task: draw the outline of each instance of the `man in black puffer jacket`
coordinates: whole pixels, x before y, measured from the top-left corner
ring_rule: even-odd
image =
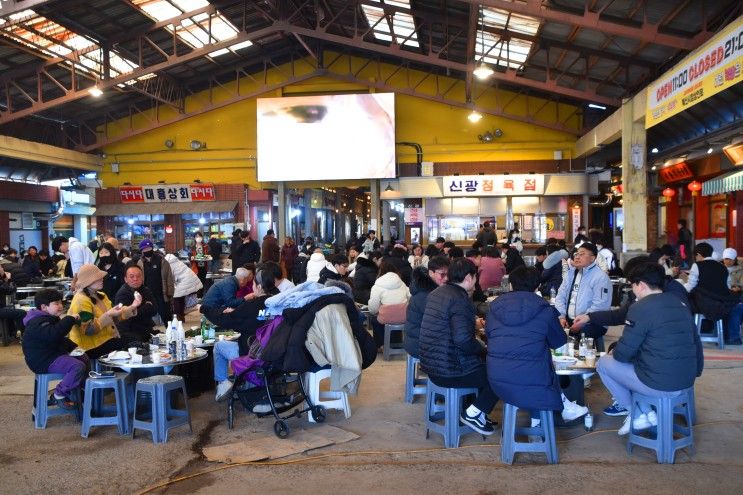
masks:
[[[429,379],[438,386],[450,388],[464,388],[477,387],[479,391],[477,398],[460,416],[462,422],[483,435],[490,435],[494,433],[494,425],[487,417],[497,402],[498,398],[489,385],[484,359],[486,352],[486,346],[476,338],[476,313],[469,294],[475,287],[477,272],[477,268],[471,260],[464,258],[457,258],[451,261],[448,272],[448,282],[429,294],[420,329],[420,359],[421,369],[429,375]]]
[[[356,260],[356,266],[353,278],[353,286],[354,300],[359,303],[367,305],[370,297],[371,288],[374,284],[376,280],[379,268],[375,260],[380,260],[382,256],[380,252],[376,251],[368,254],[360,254]]]
[[[693,386],[696,377],[701,375],[704,363],[702,346],[691,314],[676,296],[662,291],[665,280],[665,272],[659,264],[650,262],[636,267],[629,276],[633,291],[638,301],[631,306],[628,312],[623,333],[612,354],[601,357],[596,370],[620,407],[630,410],[633,392],[654,397],[676,397],[684,390]],[[658,424],[657,411],[653,411],[648,404],[640,404],[635,417],[628,416],[618,434],[623,435],[630,431],[630,426],[636,430],[646,429]]]
[[[5,272],[11,274],[11,282],[17,287],[25,287],[31,280],[31,276],[26,272],[18,261],[19,260],[17,251],[11,248],[3,261],[3,268]]]
[[[436,256],[430,260],[427,267],[419,267],[412,272],[411,297],[408,303],[406,314],[404,346],[408,354],[414,357],[419,358],[419,343],[420,327],[424,314],[428,297],[432,291],[446,283],[448,275],[449,259],[442,256]]]

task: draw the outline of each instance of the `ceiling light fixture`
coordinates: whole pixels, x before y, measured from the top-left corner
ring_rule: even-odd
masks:
[[[659,148],[655,147],[651,149],[651,153],[656,154],[660,151],[657,149]]]
[[[588,105],[589,108],[601,110],[606,110],[607,107],[605,106],[592,103]]]
[[[713,152],[714,151],[712,147],[710,147],[709,149],[708,147],[707,154],[712,154]]]
[[[97,85],[92,86],[89,90],[90,95],[97,98],[101,96],[102,96],[103,92]]]
[[[475,123],[479,122],[482,118],[482,114],[477,111],[473,109],[471,113],[467,117],[470,122]]]
[[[481,42],[482,54],[480,58],[480,62],[473,72],[474,76],[481,80],[487,79],[494,74],[494,70],[488,65],[484,61],[485,55],[484,32],[485,24],[484,11],[484,7],[482,6],[480,7],[481,13]]]

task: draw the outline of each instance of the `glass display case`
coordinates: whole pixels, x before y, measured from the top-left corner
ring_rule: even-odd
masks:
[[[114,217],[115,226],[114,231],[115,236],[118,241],[121,248],[131,249],[133,248],[137,249],[140,242],[145,239],[151,239],[158,248],[163,248],[165,235],[164,215],[144,215],[118,216]]]
[[[433,243],[438,236],[442,237],[449,241],[457,242],[460,241],[475,241],[479,228],[479,216],[473,215],[471,216],[432,216],[426,217],[429,243]]]
[[[207,243],[211,234],[218,234],[221,241],[229,241],[232,235],[235,220],[233,212],[229,212],[213,212],[185,214],[181,216],[183,224],[184,240],[184,247],[189,250],[194,242],[194,236],[197,231],[201,231]]]

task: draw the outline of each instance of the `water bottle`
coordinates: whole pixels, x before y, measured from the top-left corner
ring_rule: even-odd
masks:
[[[594,430],[594,424],[593,417],[589,409],[588,413],[584,416],[584,426],[585,430],[590,432]]]
[[[207,340],[209,337],[208,323],[207,322],[206,316],[202,315],[201,320],[200,330],[201,334],[203,340]]]
[[[579,345],[579,351],[578,355],[580,359],[584,359],[585,358],[586,350],[586,338],[584,333],[581,333],[581,339]]]

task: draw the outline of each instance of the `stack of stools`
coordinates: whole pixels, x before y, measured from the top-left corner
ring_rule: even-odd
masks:
[[[422,378],[417,376],[417,372],[420,362],[418,358],[407,355],[405,392],[405,402],[411,404],[412,404],[416,395],[426,395],[428,380],[427,378]]]
[[[136,384],[133,407],[134,415],[131,433],[133,439],[137,428],[147,430],[151,432],[154,443],[167,443],[169,429],[188,424],[191,433],[193,433],[185,385],[183,378],[179,376],[169,375],[157,375],[140,379]],[[141,394],[148,394],[151,398],[151,422],[137,418],[137,404]],[[175,391],[181,391],[186,409],[174,409],[171,404],[171,394]]]
[[[672,398],[649,397],[638,393],[632,393],[632,404],[630,413],[631,417],[635,417],[635,410],[639,401],[654,406],[657,416],[658,426],[638,432],[631,428],[628,439],[627,448],[628,454],[631,454],[633,446],[637,445],[655,450],[658,463],[674,463],[676,450],[689,446],[689,451],[693,456],[693,429],[692,404],[693,397],[688,389],[681,392],[679,396]],[[685,425],[675,422],[676,416],[684,416]],[[676,434],[680,435],[676,439]]]
[[[64,374],[48,374],[36,374],[34,385],[34,403],[32,407],[32,416],[34,423],[36,429],[45,429],[49,417],[65,415],[71,414],[76,416],[76,420],[79,421],[81,416],[79,405],[80,403],[80,389],[75,390],[70,398],[78,403],[78,407],[71,410],[64,409],[55,405],[50,407],[49,402],[49,387],[51,382],[63,380]]]
[[[554,464],[558,462],[558,453],[556,443],[553,410],[539,411],[540,425],[535,427],[516,427],[518,407],[507,403],[504,406],[502,436],[501,459],[505,463],[512,465],[516,452],[528,452],[545,453],[548,464]],[[520,442],[516,441],[516,435],[538,436],[542,439],[538,442]]]
[[[404,335],[404,330],[405,326],[403,322],[399,324],[385,324],[384,330],[383,360],[388,361],[393,356],[407,354],[402,344],[397,344],[393,348],[391,342],[391,336],[392,332],[400,332],[401,336]]]
[[[451,388],[439,387],[429,379],[427,384],[425,418],[426,424],[426,438],[428,439],[431,430],[444,436],[445,448],[459,448],[460,438],[464,434],[476,432],[460,422],[460,416],[462,409],[462,400],[465,396],[472,395],[477,396],[478,388]],[[443,405],[437,404],[437,399],[445,401]],[[443,424],[439,423],[443,419]]]
[[[343,411],[346,418],[351,418],[351,410],[347,392],[343,391],[320,391],[320,383],[324,380],[330,378],[331,372],[331,368],[324,368],[314,372],[308,372],[304,374],[304,382],[305,390],[314,406],[323,406],[326,410],[331,409]],[[315,421],[313,413],[307,415],[309,421],[314,423]]]
[[[724,349],[724,340],[723,319],[714,320],[714,321],[707,318],[701,313],[696,313],[694,316],[694,321],[702,342],[716,343],[719,349]],[[712,335],[701,332],[703,320],[712,321],[714,325],[714,331]]]
[[[120,435],[129,434],[129,417],[127,401],[125,380],[129,373],[116,373],[113,377],[99,378],[90,378],[86,381],[84,398],[81,436],[87,439],[91,426],[99,426],[116,425]],[[115,402],[113,409],[114,415],[103,415],[106,410],[102,405],[103,393],[104,389],[113,389]]]

